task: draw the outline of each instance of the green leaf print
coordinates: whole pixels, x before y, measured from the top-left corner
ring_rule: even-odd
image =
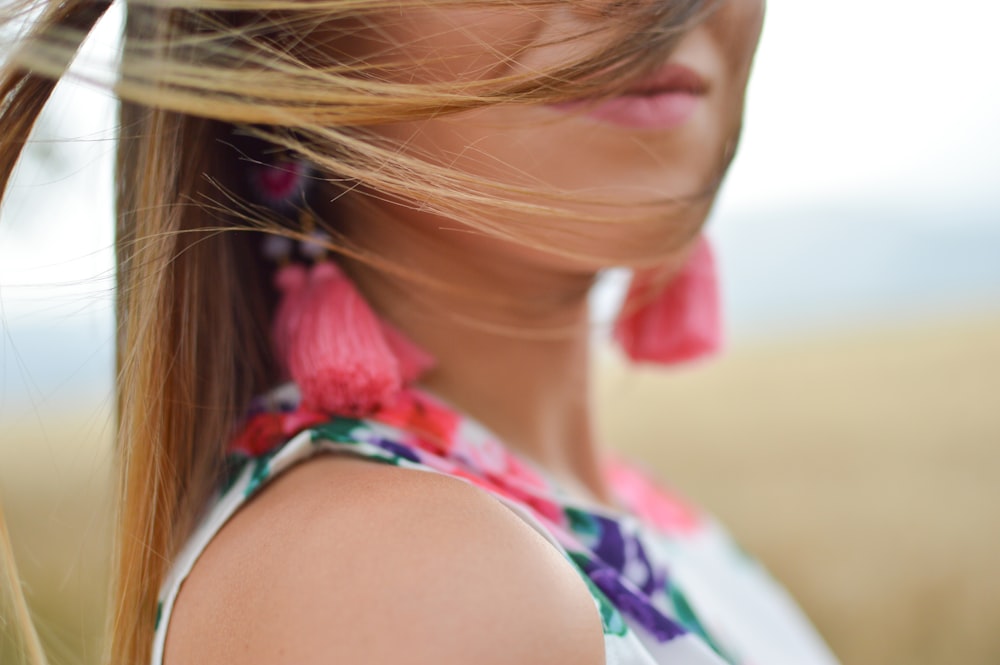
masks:
[[[567,507],[563,510],[573,532],[579,535],[596,538],[600,536],[600,525],[596,519],[590,513],[571,507]]]
[[[623,636],[627,634],[629,629],[620,612],[594,583],[586,573],[589,561],[585,555],[577,552],[568,552],[569,558],[574,564],[588,588],[599,610],[602,621],[603,633],[607,635]]]
[[[248,498],[257,491],[270,475],[270,463],[273,456],[273,453],[253,459],[252,462],[253,466],[249,481],[244,491],[244,496]]]
[[[242,473],[250,459],[246,456],[242,454],[230,454],[224,461],[223,479],[220,488],[221,494],[225,495],[232,489]]]
[[[336,418],[335,420],[316,426],[311,429],[311,439],[314,444],[323,440],[345,443],[357,443],[358,437],[354,432],[359,428],[364,428],[364,422],[360,420],[349,418]]]
[[[669,597],[675,609],[677,620],[689,631],[699,636],[717,653],[729,662],[734,662],[712,638],[702,624],[700,620],[683,593],[673,585],[669,590]]]

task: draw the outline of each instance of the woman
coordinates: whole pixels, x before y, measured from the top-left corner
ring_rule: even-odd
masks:
[[[617,334],[632,358],[668,363],[712,348],[717,335],[710,253],[698,234],[739,137],[744,90],[763,14],[763,0],[446,2],[233,0],[219,3],[130,3],[116,91],[123,101],[118,169],[119,382],[120,511],[111,661],[116,663],[273,662],[440,663],[829,663],[834,661],[793,607],[708,519],[603,452],[593,432],[588,391],[588,293],[602,268],[635,267],[636,279]],[[0,182],[4,182],[50,89],[107,4],[72,0],[48,4],[12,57],[2,84]]]

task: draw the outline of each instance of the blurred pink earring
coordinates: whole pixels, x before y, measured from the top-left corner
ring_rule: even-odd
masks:
[[[301,407],[307,410],[340,415],[361,416],[371,413],[392,399],[406,384],[414,381],[434,364],[433,358],[376,315],[344,272],[329,257],[325,247],[331,238],[316,228],[316,220],[303,208],[299,227],[309,238],[299,244],[298,255],[312,263],[310,269],[293,261],[296,243],[284,236],[269,236],[264,245],[265,256],[280,265],[275,274],[275,286],[281,294],[272,325],[272,334],[276,354],[301,394]],[[261,200],[276,209],[290,210],[304,197],[308,169],[303,163],[286,161],[270,167],[260,167],[273,172],[255,173],[251,178]]]
[[[309,168],[305,161],[281,155],[273,164],[260,164],[253,167],[250,172],[250,183],[256,196],[262,203],[281,211],[287,211],[300,203],[304,196],[309,176]]]
[[[721,310],[716,266],[710,245],[704,236],[700,236],[679,272],[664,285],[657,280],[658,268],[636,271],[614,330],[614,338],[633,362],[669,365],[691,361],[711,355],[720,348],[722,339],[721,324]]]

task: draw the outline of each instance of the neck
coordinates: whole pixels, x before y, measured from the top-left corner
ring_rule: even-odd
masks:
[[[438,365],[421,379],[421,385],[451,403],[492,430],[509,448],[542,468],[566,490],[590,501],[612,503],[601,476],[591,409],[588,294],[595,278],[594,272],[553,269],[523,250],[499,240],[368,215],[361,221],[344,223],[347,238],[382,261],[416,275],[417,279],[408,279],[356,261],[345,262],[357,285],[380,314],[435,357]]]

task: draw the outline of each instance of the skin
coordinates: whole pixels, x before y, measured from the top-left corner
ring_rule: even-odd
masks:
[[[458,222],[399,205],[361,206],[360,196],[347,194],[326,211],[356,243],[390,262],[448,284],[462,285],[482,298],[469,298],[411,282],[395,282],[380,271],[361,265],[350,266],[355,280],[374,307],[438,359],[437,369],[424,378],[424,385],[484,423],[512,447],[580,495],[605,504],[611,501],[599,473],[600,451],[590,414],[587,295],[600,269],[642,261],[652,255],[669,268],[677,268],[708,215],[712,200],[704,200],[645,222],[581,227],[570,220],[534,219],[509,213],[504,220],[539,229],[539,239],[556,236],[561,247],[599,259],[575,260],[469,231]],[[669,60],[695,69],[710,87],[695,115],[680,128],[660,131],[627,129],[543,106],[495,106],[441,119],[400,124],[376,129],[415,153],[497,181],[600,196],[621,203],[688,196],[709,186],[724,172],[740,135],[746,86],[763,19],[764,0],[730,0],[682,38]],[[527,42],[550,42],[562,34],[578,34],[603,18],[583,5],[560,10],[556,16],[488,14],[482,11],[430,12],[393,33],[393,23],[379,28],[393,40],[419,40],[413,63],[433,63],[412,69],[425,80],[499,73],[501,67],[520,72],[554,66],[600,40],[525,50]],[[484,40],[515,64],[482,50]],[[581,212],[607,214],[607,209],[582,206]]]
[[[599,615],[578,573],[538,534],[489,495],[450,478],[332,456],[315,459],[283,474],[236,514],[206,548],[179,595],[167,638],[166,663],[387,663],[596,665],[605,661]],[[641,253],[653,248],[665,263],[677,265],[704,222],[710,200],[644,224],[606,225],[577,234],[571,221],[513,219],[533,224],[585,259],[557,255],[468,231],[461,223],[388,202],[373,208],[360,194],[341,196],[325,210],[354,242],[391,262],[483,295],[476,299],[410,281],[399,283],[364,265],[347,266],[374,308],[437,358],[437,368],[423,379],[423,385],[492,429],[516,453],[531,460],[584,501],[613,504],[599,471],[601,452],[591,417],[587,294],[601,268],[639,261]],[[506,182],[593,193],[625,203],[646,196],[684,197],[720,177],[738,139],[746,81],[762,22],[763,0],[730,0],[682,39],[670,59],[693,68],[709,81],[709,92],[690,122],[667,132],[630,130],[544,107],[498,106],[444,118],[375,129],[411,150],[460,169]],[[449,10],[410,14],[404,28],[388,23],[344,46],[369,59],[379,56],[378,40],[409,44],[415,78],[474,77],[500,69],[553,65],[589,43],[526,49],[527,45],[604,20],[593,7],[580,4],[546,14]],[[454,580],[462,584],[428,584],[428,580]]]
[[[228,522],[206,548],[181,590],[171,618],[164,655],[167,665],[199,663],[252,665],[357,663],[367,665],[481,664],[592,665],[603,663],[602,631],[596,607],[579,576],[550,544],[497,501],[461,480],[336,456],[322,456],[283,473]]]

